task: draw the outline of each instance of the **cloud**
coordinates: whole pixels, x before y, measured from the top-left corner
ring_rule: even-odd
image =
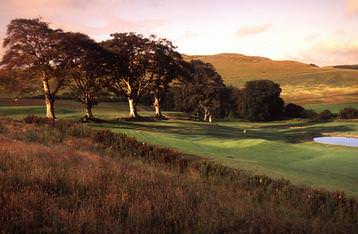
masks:
[[[321,36],[319,33],[316,33],[308,35],[303,39],[307,42],[311,42],[317,39]]]
[[[354,14],[358,13],[358,0],[346,0],[346,4],[347,10],[349,14]]]
[[[355,60],[358,61],[358,42],[352,41],[336,41],[332,40],[334,41],[326,41],[319,45],[318,48],[322,52],[327,54],[338,55],[338,54],[348,58],[353,56],[357,59]]]
[[[142,0],[109,0],[105,1],[97,0],[29,0],[0,0],[0,9],[4,9],[9,15],[0,15],[0,27],[5,28],[7,23],[12,19],[18,17],[31,18],[42,17],[44,21],[49,22],[52,28],[61,28],[67,31],[76,31],[85,33],[97,40],[102,40],[108,38],[109,34],[116,32],[134,31],[145,34],[151,34],[156,32],[158,27],[160,27],[167,23],[164,19],[154,18],[150,15],[144,18],[132,18],[124,13],[131,11],[133,7],[138,7],[133,4],[139,4]],[[0,38],[5,34],[0,30]]]
[[[272,25],[270,22],[269,24],[265,24],[252,26],[246,26],[242,27],[237,31],[236,35],[241,37],[244,36],[248,36],[256,34],[262,33],[270,29]]]
[[[301,57],[308,62],[312,62],[325,65],[350,64],[358,64],[358,41],[356,40],[329,39],[325,39],[327,40],[322,40],[312,45],[312,47],[305,51],[301,53]]]
[[[50,0],[52,1],[44,0],[30,0],[26,1],[22,0],[2,0],[8,5],[10,5],[14,7],[29,7],[38,6],[43,8],[64,7],[68,7],[83,8],[95,2],[97,0]]]

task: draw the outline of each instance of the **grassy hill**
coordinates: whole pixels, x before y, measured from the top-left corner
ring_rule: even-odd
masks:
[[[35,118],[37,123],[15,121],[0,119],[0,230],[4,233],[358,233],[358,204],[356,200],[348,198],[343,193],[318,190],[307,187],[296,186],[285,180],[273,180],[266,176],[255,176],[244,171],[233,169],[190,157],[172,150],[149,145],[120,134],[115,134],[108,131],[95,131],[78,123],[57,120],[56,124],[46,124],[44,119]]]
[[[109,121],[105,123],[91,123],[90,126],[99,129],[108,129],[117,133],[124,133],[134,137],[140,141],[172,148],[181,152],[207,159],[232,167],[251,171],[256,174],[264,174],[277,179],[283,178],[288,179],[295,184],[304,184],[316,187],[321,187],[332,190],[344,190],[347,194],[358,197],[358,163],[357,159],[358,148],[353,148],[338,146],[329,146],[312,142],[312,137],[325,135],[342,136],[358,136],[358,126],[357,121],[338,121],[323,123],[313,123],[299,120],[283,121],[263,123],[253,123],[241,121],[222,121],[211,124],[200,122],[174,119],[179,113],[167,112],[163,113],[173,119],[167,121],[144,121],[140,122],[122,121],[117,119],[129,116],[126,103],[100,103],[94,110],[95,117]],[[42,100],[19,100],[16,105],[11,101],[0,101],[0,116],[15,119],[21,119],[30,114],[42,116],[45,112]],[[81,104],[71,101],[58,100],[56,104],[57,117],[61,119],[77,120],[84,115]],[[150,108],[139,106],[140,115],[147,116],[153,116],[153,112]],[[331,105],[325,105],[324,108],[337,109],[337,104]],[[310,108],[323,108],[319,104]],[[243,134],[243,129],[247,129],[247,134]]]
[[[204,56],[200,55],[196,56],[185,56],[186,60],[193,59],[199,59],[213,64],[217,70],[222,76],[226,83],[238,87],[242,87],[246,81],[258,79],[268,79],[280,83],[283,90],[283,95],[286,100],[297,102],[302,104],[309,103],[354,103],[358,102],[358,70],[345,67],[318,67],[312,64],[306,64],[294,61],[275,61],[267,58],[252,56],[247,56],[239,54],[219,54]]]

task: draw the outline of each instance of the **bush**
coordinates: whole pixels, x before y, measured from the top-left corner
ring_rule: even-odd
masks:
[[[349,107],[347,108],[345,108],[339,112],[338,117],[340,119],[357,119],[358,117],[358,109],[353,108]]]
[[[303,118],[312,119],[317,119],[318,114],[317,113],[317,112],[311,109],[306,109],[308,110],[304,110],[303,114]]]
[[[334,118],[335,116],[332,112],[326,109],[327,110],[324,110],[317,115],[317,120],[330,120]]]
[[[304,113],[305,109],[301,106],[293,103],[290,103],[286,105],[285,109],[284,114],[286,118],[299,118],[304,117]]]
[[[23,120],[25,123],[30,124],[46,124],[51,123],[55,120],[51,120],[47,118],[41,117],[34,115],[30,115],[26,116]]]

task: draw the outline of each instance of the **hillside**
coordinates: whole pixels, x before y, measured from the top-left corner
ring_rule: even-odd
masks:
[[[242,87],[246,81],[258,79],[269,79],[280,83],[283,89],[283,95],[286,100],[301,103],[329,103],[358,102],[358,70],[344,68],[330,67],[318,67],[314,65],[306,64],[294,61],[275,61],[267,58],[252,56],[247,56],[239,54],[218,54],[214,55],[203,56],[199,55],[195,56],[185,56],[186,60],[195,59],[199,59],[213,64],[219,73],[220,73],[227,84]]]
[[[32,117],[24,120],[27,124],[18,121],[0,120],[0,218],[0,229],[4,233],[341,233],[356,233],[358,229],[357,218],[358,202],[339,192],[332,193],[307,187],[298,187],[285,180],[273,180],[265,176],[253,176],[244,171],[239,171],[200,160],[194,160],[173,150],[155,147],[135,140],[124,135],[114,134],[108,131],[93,131],[79,124],[58,121],[49,125],[42,119]]]
[[[121,133],[134,137],[139,141],[171,148],[184,153],[208,159],[231,167],[250,171],[256,174],[269,176],[278,179],[282,178],[289,179],[292,183],[297,185],[304,184],[316,187],[323,187],[332,191],[343,190],[347,194],[358,197],[358,163],[357,159],[358,148],[340,147],[314,143],[311,138],[318,136],[330,135],[335,136],[358,136],[358,121],[312,122],[304,120],[292,120],[262,123],[255,123],[236,120],[227,121],[215,120],[214,124],[181,119],[184,113],[172,112],[163,112],[169,119],[165,121],[123,121],[128,115],[128,108],[126,103],[101,103],[93,109],[94,116],[101,119],[105,122],[93,123],[88,124],[93,128]],[[45,109],[42,100],[0,100],[0,117],[4,117],[19,120],[29,115],[36,115],[43,116]],[[59,119],[63,119],[76,121],[84,115],[83,108],[80,103],[68,100],[57,100],[56,105],[56,115]],[[335,112],[351,105],[331,104],[317,104],[306,106],[318,111],[329,109]],[[153,109],[143,106],[138,106],[139,115],[146,117],[153,117]],[[351,106],[358,109],[358,104]],[[242,133],[245,128],[247,130],[246,134]]]

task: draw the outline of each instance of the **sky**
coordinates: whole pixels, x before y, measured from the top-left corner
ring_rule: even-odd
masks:
[[[76,31],[85,33],[98,41],[107,39],[112,32],[137,32],[146,35],[154,34],[172,40],[182,54],[198,55],[224,53],[238,53],[249,55],[268,57],[277,60],[296,60],[308,63],[313,63],[323,66],[342,64],[358,64],[358,0],[210,0],[43,0],[0,0],[0,39],[4,39],[6,32],[6,26],[13,18],[32,18],[41,17],[55,28],[61,28],[66,31]],[[2,47],[0,54],[4,51]]]

